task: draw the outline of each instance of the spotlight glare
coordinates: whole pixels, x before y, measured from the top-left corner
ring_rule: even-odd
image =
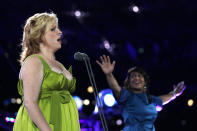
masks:
[[[93,91],[94,91],[92,86],[89,86],[87,89],[87,90],[89,93],[93,93]]]
[[[188,106],[191,106],[189,107],[193,106],[194,102],[193,99],[189,99],[188,102]]]
[[[23,101],[19,98],[17,98],[16,101],[17,104],[21,104],[22,102]]]
[[[11,100],[11,104],[12,102],[14,104],[16,101],[15,97],[14,99],[13,97]]]
[[[142,54],[144,53],[144,48],[139,48],[138,51],[141,55]]]
[[[10,122],[14,123],[15,121],[15,119],[14,118],[10,118]]]
[[[99,95],[99,99],[102,95],[102,94],[100,91]]]
[[[106,40],[104,40],[103,43],[104,43],[104,47],[107,49],[110,49],[110,43]]]
[[[122,125],[123,121],[120,119],[119,118],[116,122],[117,125]]]
[[[83,108],[83,104],[81,99],[79,99],[81,98],[77,96],[73,96],[74,99],[76,103],[78,110],[81,110]]]
[[[132,12],[138,13],[139,11],[139,7],[135,6],[133,6],[132,10],[134,11]]]
[[[109,93],[104,96],[104,101],[105,105],[110,106],[108,107],[112,107],[115,103],[115,99],[112,94],[109,94]]]
[[[81,16],[81,12],[77,10],[78,11],[74,11],[76,12],[74,13],[76,17],[80,17]]]
[[[97,114],[98,112],[98,106],[96,105],[94,110],[93,113],[93,114]]]
[[[157,105],[156,107],[156,111],[160,112],[162,109],[162,107]]]
[[[15,121],[15,119],[10,117],[5,117],[5,121],[8,122],[14,123]]]
[[[84,105],[89,105],[90,103],[91,102],[87,99],[86,98],[83,102]]]
[[[9,117],[5,117],[5,121],[8,122],[10,121],[10,118]]]

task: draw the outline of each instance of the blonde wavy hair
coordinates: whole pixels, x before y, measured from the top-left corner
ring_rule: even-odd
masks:
[[[58,20],[56,14],[52,13],[48,13],[44,12],[46,13],[37,13],[32,16],[28,18],[25,24],[23,34],[23,38],[21,43],[22,47],[22,52],[21,52],[19,61],[21,65],[27,57],[33,54],[41,52],[40,51],[40,43],[42,42],[43,38],[44,35],[47,29],[48,25],[51,25],[57,22],[58,22]]]

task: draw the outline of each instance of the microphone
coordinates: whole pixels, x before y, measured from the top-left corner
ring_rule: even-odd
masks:
[[[99,97],[96,97],[99,95],[97,89],[95,81],[93,72],[92,71],[91,62],[90,64],[90,59],[87,54],[79,52],[76,52],[74,55],[74,59],[80,61],[84,61],[84,63],[85,63],[89,78],[90,82],[91,82],[91,86],[94,87],[94,95],[95,99],[98,106],[98,110],[101,121],[104,131],[108,131],[108,129],[105,118],[101,105],[101,102]],[[97,99],[100,102],[98,103],[97,103]]]
[[[87,59],[88,61],[89,58],[87,54],[79,52],[76,52],[74,55],[74,59],[80,61],[86,60]]]

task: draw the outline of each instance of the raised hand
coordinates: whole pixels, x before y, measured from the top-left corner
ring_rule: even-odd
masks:
[[[180,82],[176,85],[173,86],[174,88],[173,92],[175,96],[180,96],[182,94],[186,87],[184,84],[184,81]]]
[[[96,61],[97,63],[101,68],[103,72],[107,75],[113,72],[115,64],[115,61],[112,62],[112,64],[109,56],[102,55],[104,56],[100,56],[100,58],[101,62],[97,61],[99,60]]]

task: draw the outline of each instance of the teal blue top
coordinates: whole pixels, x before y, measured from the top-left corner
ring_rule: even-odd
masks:
[[[154,124],[155,119],[157,118],[157,114],[158,114],[156,110],[156,106],[162,106],[162,100],[158,97],[151,95],[152,101],[152,103],[149,103],[148,100],[146,93],[138,93],[140,94],[130,92],[130,91],[123,89],[121,89],[121,92],[120,97],[118,100],[119,105],[121,106],[123,119],[125,124],[124,131],[155,131]]]

